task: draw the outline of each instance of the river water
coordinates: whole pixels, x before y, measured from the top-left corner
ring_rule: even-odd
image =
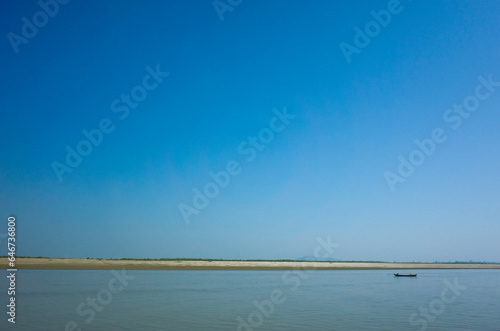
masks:
[[[4,311],[0,323],[0,330],[245,330],[495,330],[500,330],[500,270],[410,270],[419,276],[415,278],[395,278],[391,270],[360,271],[115,271],[59,270],[18,270],[16,282],[16,325],[7,322],[8,284],[5,270],[0,281],[0,297]]]

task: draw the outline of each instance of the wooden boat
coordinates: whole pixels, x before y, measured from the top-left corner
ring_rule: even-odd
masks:
[[[394,274],[394,276],[399,277],[415,277],[418,275],[416,274],[401,274],[398,273]]]

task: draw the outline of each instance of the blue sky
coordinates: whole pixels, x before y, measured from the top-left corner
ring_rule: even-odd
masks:
[[[33,24],[33,16],[42,10],[36,1],[1,3],[2,117],[0,124],[0,209],[2,217],[17,215],[18,255],[65,257],[111,257],[294,258],[313,254],[317,237],[329,235],[339,245],[332,257],[351,260],[422,261],[477,260],[500,261],[497,235],[500,231],[499,154],[500,87],[485,87],[477,77],[500,81],[498,37],[500,4],[496,1],[401,1],[389,23],[372,33],[369,44],[346,60],[339,44],[355,45],[355,26],[363,31],[374,15],[396,3],[389,1],[359,1],[342,3],[321,1],[243,1],[220,19],[211,1],[148,1],[72,2],[58,5],[58,12],[40,25],[36,34],[13,46],[8,33],[23,37],[23,16]],[[212,180],[209,172],[222,172],[233,159],[240,169],[209,203],[186,223],[178,205],[193,207],[193,189],[203,190]],[[66,166],[67,145],[74,150],[86,138],[81,131],[97,129],[104,118],[114,127],[72,171],[58,177],[53,167],[54,161]],[[434,129],[442,129],[446,137],[407,178],[398,174],[399,155],[407,159],[417,148],[414,141],[431,138]],[[270,121],[285,110],[293,116],[250,161],[237,148],[264,130],[269,135]],[[443,117],[447,110],[474,95],[478,86],[484,97],[455,130]],[[120,99],[131,92],[148,94],[133,108]],[[130,111],[125,119],[111,109],[115,100]],[[388,186],[387,171],[404,180]],[[169,72],[155,81],[149,71]],[[144,78],[154,89],[143,89]]]

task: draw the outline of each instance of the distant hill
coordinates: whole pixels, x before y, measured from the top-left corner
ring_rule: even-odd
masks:
[[[312,256],[305,256],[295,259],[298,261],[328,261],[335,262],[342,261],[342,260],[331,258],[327,258],[317,257],[319,258]]]

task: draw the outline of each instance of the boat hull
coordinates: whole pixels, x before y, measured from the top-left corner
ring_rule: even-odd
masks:
[[[399,274],[394,274],[394,276],[399,277],[415,277],[418,275],[416,274],[411,274],[407,275]]]

